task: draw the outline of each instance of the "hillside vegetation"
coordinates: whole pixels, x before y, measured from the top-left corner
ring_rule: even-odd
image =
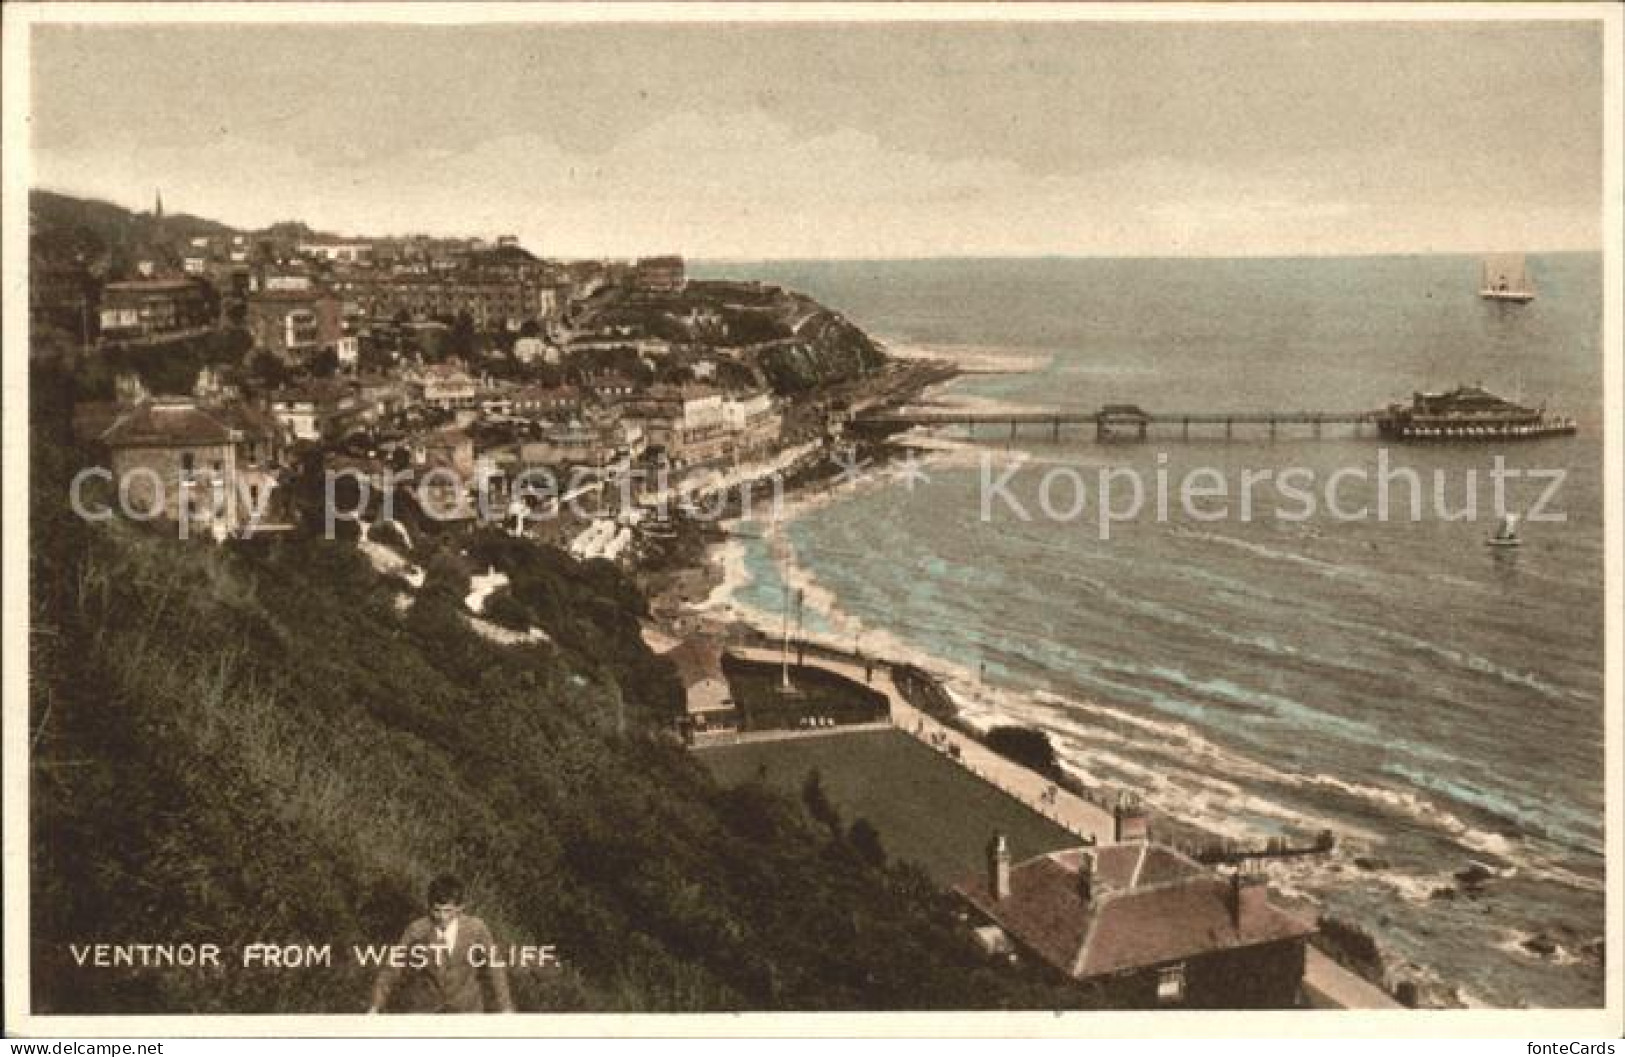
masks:
[[[85,459],[63,437],[68,387],[35,384],[31,521],[31,889],[33,1009],[39,1013],[352,1012],[364,1009],[372,974],[348,957],[349,945],[390,943],[419,911],[425,880],[448,869],[469,879],[471,905],[503,943],[556,944],[566,968],[514,973],[516,999],[524,1011],[1045,1007],[1077,1003],[1077,995],[981,960],[949,901],[915,868],[885,864],[763,782],[723,790],[663,731],[680,698],[669,665],[649,653],[636,632],[643,601],[614,569],[488,538],[447,546],[416,540],[429,582],[401,609],[402,584],[379,577],[351,544],[304,538],[215,546],[120,522],[84,523],[66,508],[66,480]],[[461,605],[469,569],[493,560],[514,576],[509,607],[548,630],[552,644],[499,647],[471,632]],[[70,943],[218,942],[226,953],[221,970],[78,968]],[[243,969],[232,961],[244,943],[331,943],[333,967],[302,970]]]

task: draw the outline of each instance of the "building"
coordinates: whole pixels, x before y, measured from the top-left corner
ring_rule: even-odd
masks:
[[[559,311],[556,289],[531,276],[531,270],[522,268],[508,269],[495,267],[469,268],[452,259],[439,268],[430,267],[422,274],[408,266],[390,275],[359,273],[340,280],[337,288],[357,301],[372,319],[392,319],[402,314],[417,319],[439,318],[450,319],[465,313],[479,331],[519,330],[525,321],[550,319]]]
[[[204,285],[191,279],[153,279],[110,283],[103,288],[100,312],[101,333],[104,340],[148,339],[176,335],[208,327],[213,324],[215,313],[210,293]]]
[[[1164,846],[1143,841],[1057,851],[1012,865],[1006,840],[999,834],[990,845],[986,872],[954,887],[983,921],[977,935],[990,951],[1007,950],[1043,963],[1065,977],[1096,987],[1113,1008],[1290,1009],[1300,1004],[1306,942],[1315,926],[1270,904],[1264,879],[1237,872],[1223,876]]]
[[[322,349],[325,329],[323,321],[329,312],[322,302],[332,300],[317,292],[309,290],[262,290],[247,297],[245,321],[257,347],[273,353],[289,362],[302,361]]]
[[[363,265],[372,263],[373,247],[370,243],[341,241],[339,242],[301,243],[297,248],[300,254],[332,263],[351,265]]]
[[[633,395],[637,387],[633,380],[613,371],[586,372],[583,379],[584,387],[601,401],[608,402],[618,401]]]
[[[455,362],[428,365],[406,376],[408,390],[414,402],[440,409],[466,409],[476,407],[479,395],[478,382]]]
[[[681,292],[686,284],[684,259],[679,256],[659,256],[636,260],[633,271],[633,285],[638,292],[667,294]]]
[[[390,375],[358,374],[349,379],[349,385],[355,399],[357,421],[367,423],[375,422],[401,412],[407,405],[407,389],[402,381]]]
[[[473,477],[476,467],[475,449],[473,441],[467,433],[458,428],[446,428],[426,434],[414,440],[412,445],[415,464],[423,466],[445,468],[453,472],[461,480],[468,480]]]
[[[730,396],[723,401],[724,420],[733,437],[736,453],[746,457],[777,445],[782,431],[782,416],[771,395],[763,392]]]
[[[250,291],[255,292],[308,292],[314,289],[313,277],[301,266],[268,266],[251,272],[250,279]]]
[[[575,386],[524,386],[517,389],[510,395],[510,409],[513,414],[530,418],[570,419],[581,417],[586,406],[586,398],[582,391]]]
[[[517,338],[514,347],[514,359],[521,364],[528,364],[539,361],[545,364],[556,365],[560,362],[561,355],[559,349],[540,337],[529,336]]]
[[[111,471],[126,501],[126,513],[140,520],[164,519],[197,528],[236,533],[254,520],[254,512],[271,513],[282,452],[278,427],[273,420],[243,404],[202,407],[194,398],[163,397],[143,400],[120,415],[100,437],[111,453]]]
[[[734,454],[734,434],[728,423],[723,393],[701,386],[659,386],[650,389],[623,404],[622,417],[642,425],[649,446],[661,449],[669,465],[678,468],[701,466],[725,460]]]
[[[270,397],[271,412],[290,437],[299,441],[318,442],[335,438],[357,417],[359,401],[352,387],[334,381],[317,381],[296,388],[280,390]]]
[[[709,637],[695,636],[684,641],[664,655],[672,662],[684,687],[688,728],[694,740],[698,742],[736,734],[740,728],[740,713],[731,695],[731,688],[722,666],[722,648],[719,642]]]
[[[636,423],[613,421],[587,421],[572,420],[547,427],[535,438],[522,442],[520,446],[520,461],[527,466],[576,466],[605,470],[615,467],[625,468],[644,451],[644,435],[642,427]]]

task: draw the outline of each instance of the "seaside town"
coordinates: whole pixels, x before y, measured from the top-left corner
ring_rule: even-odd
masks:
[[[21,1037],[275,1035],[870,1034],[1407,1034],[1578,1038],[1619,1031],[1615,664],[1617,425],[1607,399],[1618,335],[1617,116],[1621,19],[1612,7],[1527,14],[1130,9],[1107,5],[839,10],[441,3],[294,10],[232,1],[176,16],[24,0],[6,6],[7,243],[6,476],[7,1032]]]
[[[405,611],[424,588],[432,553],[459,555],[466,626],[497,647],[553,649],[555,632],[511,591],[517,572],[485,557],[517,545],[619,567],[649,599],[638,633],[681,684],[682,710],[664,721],[666,733],[703,759],[752,746],[821,744],[832,751],[883,732],[925,750],[950,799],[969,794],[979,821],[925,856],[931,877],[960,901],[959,925],[988,962],[1023,966],[1107,1008],[1383,1008],[1420,1000],[1414,984],[1393,979],[1360,930],[1277,905],[1258,863],[1330,851],[1332,834],[1253,849],[1222,845],[1167,818],[1153,822],[1131,790],[1086,787],[1060,769],[1040,731],[966,724],[939,680],[921,667],[805,638],[788,588],[782,629],[751,627],[700,606],[719,578],[706,550],[739,522],[696,517],[701,500],[736,519],[755,485],[829,489],[843,461],[891,455],[884,430],[864,432],[863,412],[895,406],[954,373],[950,365],[895,361],[832,309],[773,285],[689,278],[681,256],[559,262],[534,255],[514,238],[326,237],[295,223],[245,233],[166,213],[163,199],[92,236],[95,204],[35,193],[36,254],[29,299],[38,357],[49,346],[86,389],[112,390],[72,405],[74,442],[107,458],[99,503],[172,538],[265,546],[299,534],[353,541]],[[880,841],[907,850],[920,836],[859,821],[845,840],[880,861]],[[801,791],[815,818],[832,815],[814,767]],[[1025,856],[1014,857],[1007,827],[1022,831]],[[548,489],[521,486],[543,472]]]
[[[78,408],[76,429],[107,444],[119,480],[138,468],[156,471],[171,494],[138,498],[230,534],[245,528],[246,509],[208,510],[209,493],[252,496],[267,531],[289,516],[275,493],[291,466],[318,454],[324,468],[381,484],[389,469],[452,472],[443,521],[473,518],[472,493],[490,487],[507,502],[506,484],[533,467],[568,468],[587,485],[654,468],[676,477],[752,463],[840,428],[836,406],[802,399],[818,377],[801,378],[797,369],[837,355],[879,370],[879,355],[845,321],[807,300],[753,283],[689,282],[677,255],[626,261],[544,261],[514,239],[323,239],[297,225],[256,234],[178,236],[168,231],[159,195],[137,248],[97,275],[78,261],[33,277],[31,312],[37,326],[55,324],[85,350],[114,350],[109,362],[166,356],[199,368],[189,393],[149,393],[135,370],[118,374],[114,399]],[[211,430],[219,434],[216,452],[188,451]],[[630,535],[616,532],[604,545],[619,555]],[[202,362],[176,355],[207,346]],[[273,490],[259,509],[260,489]]]

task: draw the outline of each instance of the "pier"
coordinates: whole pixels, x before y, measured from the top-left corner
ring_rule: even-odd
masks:
[[[1379,411],[1219,411],[1152,413],[1131,404],[1109,404],[1096,411],[1035,410],[987,412],[946,408],[881,409],[856,418],[854,425],[917,427],[922,426],[955,426],[965,428],[973,439],[981,426],[985,435],[1006,431],[1008,439],[1046,432],[1052,441],[1060,441],[1063,428],[1092,428],[1096,441],[1149,441],[1154,426],[1159,436],[1176,432],[1181,440],[1221,437],[1234,440],[1238,427],[1262,427],[1269,439],[1276,440],[1288,426],[1318,439],[1327,426],[1352,427],[1355,437],[1363,437],[1367,424],[1375,424]]]

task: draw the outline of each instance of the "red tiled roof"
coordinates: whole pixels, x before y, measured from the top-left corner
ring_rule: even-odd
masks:
[[[722,648],[716,640],[700,636],[694,636],[682,642],[665,655],[677,668],[680,679],[686,689],[708,679],[724,677],[721,664]]]
[[[1068,975],[1079,978],[1177,961],[1204,953],[1301,937],[1313,932],[1314,926],[1259,899],[1250,905],[1239,927],[1233,912],[1232,882],[1163,846],[1131,842],[1093,850],[1095,867],[1089,903],[1082,898],[1077,870],[1089,849],[1060,851],[1028,860],[1011,868],[1009,896],[995,900],[983,875],[965,881],[954,889],[1025,947]]]
[[[965,882],[956,889],[1015,939],[1055,966],[1069,972],[1087,935],[1089,917],[1077,894],[1076,874],[1051,857],[1045,856],[1021,864],[1011,870],[1011,893],[1004,899],[995,901],[984,877]]]
[[[1232,912],[1231,881],[1211,874],[1153,888],[1103,896],[1097,919],[1072,974],[1082,977],[1180,960],[1194,954],[1250,946],[1304,936],[1314,931],[1314,926],[1263,901],[1249,908],[1239,927]]]
[[[270,436],[276,430],[258,413],[241,405],[201,408],[190,402],[151,400],[143,402],[119,417],[102,435],[102,441],[112,447],[160,447],[232,443],[234,430],[252,436]]]
[[[93,440],[100,437],[117,419],[122,408],[114,401],[95,401],[75,403],[72,418],[73,434],[81,440]]]

